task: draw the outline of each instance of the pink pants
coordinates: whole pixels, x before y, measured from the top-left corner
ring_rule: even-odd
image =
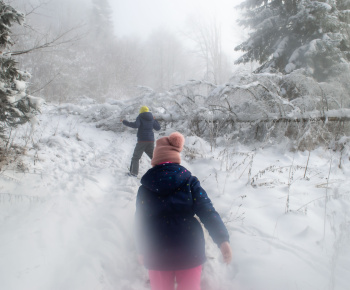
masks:
[[[149,270],[149,274],[151,287],[152,290],[174,290],[175,284],[175,279],[177,284],[177,290],[200,290],[200,281],[201,277],[202,265],[194,268],[184,270],[174,271],[161,271]]]

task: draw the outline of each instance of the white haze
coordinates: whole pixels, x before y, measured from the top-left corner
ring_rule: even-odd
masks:
[[[234,8],[242,1],[224,0],[190,0],[192,1],[182,0],[175,1],[153,0],[146,1],[140,0],[123,1],[119,0],[109,2],[114,11],[113,18],[116,34],[122,36],[130,36],[134,35],[142,38],[147,36],[153,31],[161,27],[176,32],[181,36],[186,31],[188,22],[191,19],[197,18],[210,20],[214,18],[220,23],[222,29],[223,45],[225,52],[236,58],[238,54],[234,52],[234,48],[242,39],[243,35],[238,27],[236,22],[241,11]]]
[[[77,41],[67,42],[62,45],[32,51],[30,55],[24,54],[16,58],[21,69],[32,73],[29,92],[38,92],[45,100],[66,101],[82,95],[92,98],[98,98],[102,101],[108,98],[126,99],[137,95],[136,87],[141,85],[150,87],[157,91],[166,91],[177,85],[192,79],[199,79],[218,84],[226,82],[239,67],[232,65],[241,53],[234,52],[234,47],[241,42],[244,34],[237,27],[236,22],[240,11],[233,8],[239,3],[227,0],[213,1],[134,1],[108,1],[110,10],[104,1],[80,0],[45,1],[41,0],[16,0],[12,2],[15,8],[27,14],[25,32],[15,25],[13,30],[16,36],[14,50],[26,49],[52,39],[64,32],[75,28],[63,38],[66,40],[78,35]],[[207,41],[211,44],[203,50],[203,41]],[[219,51],[214,56],[212,51]]]
[[[115,23],[99,26],[91,22],[89,28],[104,28],[102,36],[95,31],[79,42],[37,51],[16,58],[22,68],[30,71],[29,94],[46,99],[35,128],[25,125],[10,132],[7,141],[13,148],[12,162],[1,167],[0,178],[0,289],[8,290],[150,290],[146,270],[138,264],[133,231],[135,199],[140,180],[126,176],[136,139],[136,131],[122,126],[120,119],[134,120],[141,105],[147,105],[162,124],[162,130],[156,133],[156,139],[177,130],[187,137],[181,163],[198,177],[227,226],[233,251],[233,261],[229,266],[223,265],[219,250],[206,232],[206,252],[208,257],[202,276],[202,290],[347,290],[349,286],[350,258],[350,197],[350,139],[345,136],[331,143],[331,130],[338,134],[330,119],[346,119],[349,114],[348,88],[336,80],[329,84],[319,83],[297,72],[286,76],[275,74],[248,75],[229,72],[230,82],[211,83],[196,62],[190,63],[194,57],[180,45],[169,31],[173,30],[178,35],[186,28],[188,17],[201,11],[203,7],[211,12],[209,2],[165,0],[158,2],[144,0],[140,5],[136,2],[118,1],[113,14]],[[16,48],[28,47],[40,39],[50,37],[82,20],[88,21],[92,0],[52,0],[28,16],[27,24],[36,28],[18,32]],[[157,50],[166,38],[174,50],[164,48],[164,54],[174,57],[176,66],[164,67]],[[233,1],[215,1],[217,10],[224,9],[230,21],[230,6],[238,4]],[[140,176],[150,168],[150,160],[143,155],[140,166]],[[278,120],[283,118],[291,122],[309,118],[306,127],[300,122],[290,126]],[[12,2],[30,12],[29,0],[18,0]],[[301,93],[288,99],[290,88],[294,88],[296,82]],[[226,32],[230,30],[223,14],[216,13]],[[148,36],[158,26],[163,27],[166,32]],[[322,137],[324,147],[317,144]],[[201,79],[187,81],[194,76]],[[23,155],[16,154],[23,147]],[[324,98],[328,104],[325,113]]]

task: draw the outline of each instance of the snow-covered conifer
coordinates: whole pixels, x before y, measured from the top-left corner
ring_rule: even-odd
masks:
[[[114,33],[112,17],[113,12],[108,1],[109,0],[92,0],[93,5],[91,13],[90,25],[91,27],[92,37],[100,41],[105,41],[112,38]]]
[[[309,0],[246,0],[238,6],[245,9],[244,17],[240,20],[239,24],[250,29],[250,34],[248,39],[236,47],[235,50],[240,50],[245,53],[238,59],[236,63],[245,63],[257,60],[261,65],[256,72],[277,71],[284,73],[289,73],[300,68],[305,68],[308,73],[319,80],[324,80],[335,65],[348,62],[350,58],[349,31],[350,13],[350,0],[321,0],[317,1]]]
[[[13,43],[10,36],[11,33],[10,28],[15,23],[22,24],[24,20],[24,15],[16,10],[11,6],[6,4],[2,1],[0,1],[0,80],[0,140],[4,138],[4,134],[8,128],[15,127],[16,125],[25,123],[31,120],[34,115],[34,111],[37,111],[39,107],[37,98],[26,95],[26,81],[30,76],[28,73],[21,71],[16,68],[16,62],[11,57],[10,47]]]

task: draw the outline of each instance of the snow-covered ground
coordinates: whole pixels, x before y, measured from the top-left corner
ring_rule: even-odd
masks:
[[[17,132],[17,141],[28,142],[25,158],[14,168],[10,165],[0,171],[0,290],[106,290],[149,289],[146,270],[138,264],[134,245],[133,222],[136,195],[140,180],[126,176],[132,152],[136,141],[135,132],[130,129],[117,133],[96,128],[95,123],[87,123],[77,114],[68,114],[53,106],[45,106],[32,139],[20,139],[29,130],[26,126]],[[296,290],[348,289],[350,268],[350,165],[349,156],[320,149],[310,152],[288,152],[283,145],[262,149],[253,150],[242,146],[215,148],[212,152],[209,145],[198,137],[186,136],[186,147],[183,153],[183,165],[198,177],[229,229],[234,261],[228,266],[223,264],[218,249],[207,234],[206,244],[208,260],[204,266],[202,281],[202,290]],[[140,166],[141,176],[150,166],[150,160],[143,155]]]

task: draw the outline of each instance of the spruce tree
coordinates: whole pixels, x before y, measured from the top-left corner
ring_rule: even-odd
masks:
[[[86,76],[85,80],[89,85],[89,94],[93,96],[93,98],[103,100],[108,95],[113,92],[113,87],[115,83],[115,78],[114,67],[112,66],[114,54],[114,44],[115,38],[112,17],[112,10],[109,4],[108,0],[92,0],[92,7],[89,20],[89,32],[88,37],[83,41],[87,42],[87,54],[89,71],[86,71]]]
[[[33,116],[34,111],[38,108],[34,98],[27,95],[26,92],[26,81],[30,76],[30,75],[17,69],[15,60],[11,58],[10,48],[13,43],[10,36],[11,34],[10,28],[15,23],[22,24],[24,20],[24,15],[16,10],[11,6],[6,4],[0,0],[0,141],[4,139],[6,130],[29,121]]]
[[[110,40],[114,33],[112,17],[113,12],[108,1],[109,0],[92,0],[93,5],[90,22],[92,35],[93,38],[99,41],[103,41]]]
[[[350,11],[350,0],[321,0],[317,1],[309,0],[246,0],[238,6],[245,9],[244,17],[239,20],[239,24],[250,29],[250,34],[248,39],[234,49],[245,52],[236,62],[237,64],[258,61],[261,65],[256,72],[262,72],[266,71],[273,72],[289,73],[296,69],[303,68],[312,76],[319,80],[324,80],[333,68],[338,64],[347,63],[350,59],[349,31]]]

